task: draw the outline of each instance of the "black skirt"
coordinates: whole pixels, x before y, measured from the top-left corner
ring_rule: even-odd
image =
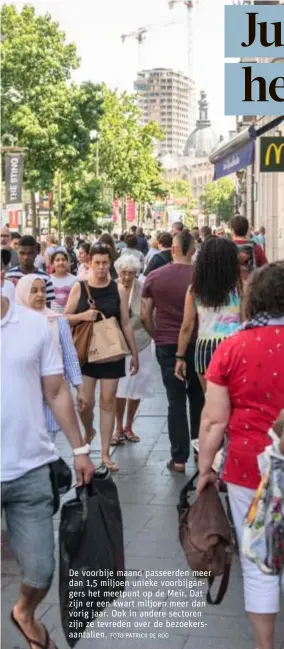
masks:
[[[81,371],[82,375],[87,376],[94,379],[119,379],[125,377],[125,358],[117,361],[112,361],[108,363],[86,363],[81,367]]]

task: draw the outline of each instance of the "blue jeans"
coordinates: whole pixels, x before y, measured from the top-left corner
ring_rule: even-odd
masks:
[[[1,511],[4,507],[6,517],[9,540],[13,551],[22,571],[22,583],[37,589],[46,589],[50,587],[52,580],[55,566],[54,553],[53,512],[53,497],[48,464],[29,472],[17,479],[1,483]]]

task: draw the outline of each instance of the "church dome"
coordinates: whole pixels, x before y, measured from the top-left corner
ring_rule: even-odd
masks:
[[[202,91],[200,96],[199,105],[199,118],[196,123],[196,127],[192,133],[188,137],[184,150],[184,157],[188,157],[192,156],[198,158],[208,157],[218,143],[218,138],[211,127],[211,122],[208,118],[208,104],[205,91]]]

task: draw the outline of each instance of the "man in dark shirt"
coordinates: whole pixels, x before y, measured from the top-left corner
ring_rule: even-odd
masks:
[[[141,252],[142,252],[144,256],[146,256],[149,250],[148,243],[147,239],[144,233],[142,228],[138,228],[137,233],[137,249]]]
[[[172,262],[172,237],[170,233],[166,232],[162,232],[157,236],[158,245],[160,252],[154,255],[150,261],[144,273],[145,277],[149,275],[152,271],[157,269],[167,264]]]
[[[34,266],[37,253],[37,243],[33,236],[28,235],[24,235],[20,240],[18,252],[19,264],[8,270],[6,274],[6,279],[12,282],[16,286],[20,278],[27,274],[35,274],[45,281],[46,289],[47,306],[50,306],[50,302],[55,299],[54,288],[51,277],[41,269]]]
[[[163,381],[166,389],[168,401],[168,427],[171,446],[171,459],[167,466],[170,471],[177,472],[184,472],[186,463],[190,454],[189,433],[186,406],[187,396],[190,404],[190,420],[191,438],[195,440],[198,436],[201,412],[204,404],[204,395],[194,365],[195,344],[197,332],[197,323],[186,353],[187,371],[186,382],[181,382],[175,376],[175,368],[178,338],[183,318],[184,305],[186,293],[192,281],[193,272],[192,257],[194,253],[194,243],[193,238],[188,231],[180,232],[174,237],[172,249],[173,263],[167,265],[152,272],[145,281],[143,288],[141,314],[141,319],[146,330],[155,341],[157,358],[161,368]]]

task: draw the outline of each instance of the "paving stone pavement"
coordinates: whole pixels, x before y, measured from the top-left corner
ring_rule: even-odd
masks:
[[[167,403],[157,367],[154,398],[146,400],[141,404],[135,423],[135,432],[141,436],[140,444],[127,444],[113,451],[121,470],[114,478],[118,488],[123,513],[126,565],[127,570],[188,570],[178,539],[177,512],[176,508],[179,492],[186,480],[186,476],[170,476],[165,466],[169,456],[169,444],[167,432]],[[241,574],[237,556],[234,561],[228,593],[220,606],[201,608],[204,627],[189,628],[134,628],[133,623],[139,619],[140,610],[137,596],[134,605],[136,617],[131,617],[132,627],[127,629],[128,633],[148,633],[149,638],[110,638],[110,631],[106,630],[104,639],[82,638],[77,645],[77,649],[87,649],[94,645],[99,649],[127,649],[132,646],[139,649],[255,649],[252,632],[244,611]],[[1,649],[23,649],[27,647],[22,637],[9,621],[10,611],[18,596],[20,579],[19,571],[9,547],[4,520],[2,520],[2,631]],[[58,576],[56,572],[51,589],[38,610],[38,617],[48,628],[59,649],[68,649],[61,628],[58,601]],[[161,587],[160,583],[153,589],[153,601],[159,600],[159,610],[175,611],[173,602],[188,600],[190,591],[183,587],[183,594],[168,594],[169,589],[164,588],[163,594],[156,593]],[[284,606],[277,624],[277,641],[275,649],[284,649]],[[63,436],[59,435],[57,444],[62,456],[71,464],[73,455]],[[92,455],[95,464],[99,464],[99,440],[94,441]],[[105,621],[119,619],[113,617],[113,605],[106,610]],[[192,475],[195,467],[191,459],[187,467],[187,475]],[[55,517],[55,535],[57,540],[60,514]],[[149,637],[150,632],[156,632],[156,640]],[[92,632],[101,631],[96,624]],[[95,422],[98,426],[96,411]],[[149,605],[143,610],[150,610]],[[130,619],[128,612],[126,622]],[[134,588],[131,583],[129,590]]]

